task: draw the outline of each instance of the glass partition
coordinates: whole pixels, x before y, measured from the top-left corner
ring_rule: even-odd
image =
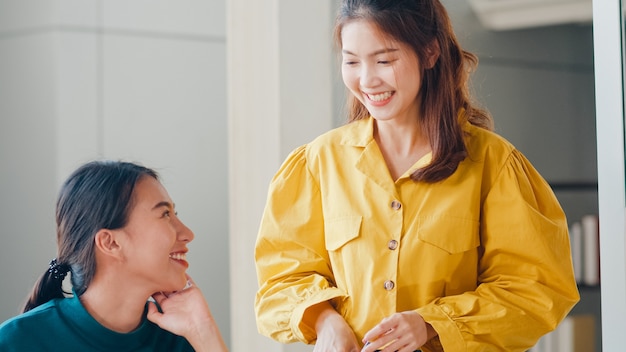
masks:
[[[600,260],[602,283],[601,297],[602,307],[602,351],[624,351],[623,337],[626,318],[626,203],[625,165],[624,114],[624,72],[626,65],[624,61],[626,55],[623,44],[624,32],[623,0],[593,0],[594,62],[596,94],[596,115],[598,158],[598,182],[600,225]]]

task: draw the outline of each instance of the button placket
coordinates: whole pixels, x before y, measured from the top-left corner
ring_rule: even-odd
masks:
[[[397,213],[393,217],[395,222],[400,220],[399,224],[401,228],[401,222],[402,213],[400,212],[402,205],[400,201],[394,199],[389,203],[389,207]],[[396,284],[393,280],[389,279],[382,284],[384,289],[391,294],[395,295],[394,291]],[[390,240],[387,243],[387,247],[390,251],[394,251],[398,249],[399,245],[399,241],[393,238],[396,237],[392,235]],[[394,255],[396,262],[397,260],[397,254]],[[395,277],[395,274],[392,274],[391,277]],[[397,218],[398,215],[401,218]]]

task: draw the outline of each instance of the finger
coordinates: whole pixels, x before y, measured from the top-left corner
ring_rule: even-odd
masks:
[[[396,338],[390,343],[386,345],[384,349],[380,349],[384,351],[412,352],[418,349],[420,345],[418,345],[411,335],[404,335]]]
[[[362,348],[361,352],[367,352],[376,351],[373,348],[372,344],[368,341],[366,342],[365,343],[363,349]]]
[[[377,339],[381,334],[380,328],[378,325],[367,332],[364,336],[362,340],[362,342],[366,344]]]
[[[186,284],[185,285],[181,291],[183,291],[191,287],[195,287],[196,285],[195,281],[194,281],[188,273],[185,273],[187,280]]]
[[[390,348],[390,346],[394,346],[398,344],[398,340],[395,338],[389,335],[383,335],[383,336],[379,338],[374,342],[372,344],[374,348],[375,351],[395,351],[398,349],[396,348]]]
[[[394,340],[380,348],[379,349],[380,351],[387,352],[401,351],[403,347],[405,347],[403,343],[402,343],[398,340]]]
[[[388,334],[392,331],[392,329],[385,327],[383,323],[381,323],[369,331],[365,334],[362,342],[364,343],[369,342],[367,341],[372,342],[376,341],[380,339],[384,336]]]
[[[161,292],[158,292],[154,294],[153,293],[152,298],[160,305],[167,297],[167,295],[165,293]]]
[[[195,285],[195,281],[192,278],[188,273],[185,273],[186,275],[187,280],[191,282],[191,283]]]
[[[153,302],[149,302],[148,307],[147,319],[154,323],[158,325],[162,315],[158,310],[155,303]]]

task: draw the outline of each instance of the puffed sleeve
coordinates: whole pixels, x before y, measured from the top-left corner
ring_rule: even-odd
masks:
[[[306,309],[318,303],[335,299],[341,299],[346,296],[344,292],[335,287],[332,270],[324,242],[324,226],[319,186],[317,181],[309,171],[306,158],[306,145],[293,150],[272,180],[255,247],[255,259],[259,289],[256,295],[255,308],[258,329],[260,333],[283,343],[299,341],[310,343],[316,339],[314,328],[303,324],[302,318]]]
[[[555,328],[580,298],[573,273],[567,223],[565,216],[550,187],[522,154],[514,149],[489,188],[483,202],[480,229],[482,257],[479,261],[478,286],[476,290],[459,295],[440,298],[417,310],[440,334],[433,344],[441,344],[446,351],[476,351],[481,350],[524,351],[533,346],[541,336]]]

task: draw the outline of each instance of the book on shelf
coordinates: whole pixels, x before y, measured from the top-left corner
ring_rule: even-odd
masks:
[[[570,237],[571,253],[575,276],[577,283],[589,286],[596,286],[600,284],[599,232],[598,219],[597,215],[590,214],[583,216],[579,221],[573,222],[569,229]]]
[[[581,222],[583,230],[584,244],[584,266],[583,283],[591,286],[600,284],[599,255],[599,231],[598,216],[594,215],[586,215],[581,218]]]
[[[568,316],[559,324],[555,330],[541,337],[535,346],[528,351],[531,352],[593,352],[595,349],[595,317],[592,315],[572,315]]]
[[[572,255],[572,259],[575,278],[577,283],[582,283],[583,281],[582,277],[583,271],[583,232],[582,225],[580,222],[576,222],[571,225],[570,230],[570,243]]]

